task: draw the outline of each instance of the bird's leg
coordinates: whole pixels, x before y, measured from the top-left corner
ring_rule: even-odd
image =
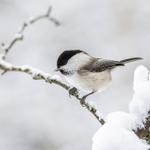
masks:
[[[81,105],[83,105],[84,104],[87,97],[95,93],[95,91],[93,91],[83,96],[80,101]]]

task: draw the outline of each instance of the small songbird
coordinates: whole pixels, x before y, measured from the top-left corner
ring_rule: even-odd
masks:
[[[57,67],[56,71],[60,71],[62,75],[64,75],[67,81],[73,86],[88,93],[84,96],[83,97],[83,102],[86,98],[86,97],[96,92],[100,92],[106,89],[110,84],[112,79],[111,76],[111,71],[115,68],[121,66],[125,66],[126,62],[127,63],[143,59],[140,57],[135,57],[126,59],[119,61],[110,60],[101,58],[96,58],[90,55],[84,51],[80,50],[67,50],[60,54],[60,56],[58,58],[57,63]]]

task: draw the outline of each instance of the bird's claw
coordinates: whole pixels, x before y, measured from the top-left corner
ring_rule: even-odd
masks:
[[[83,96],[80,101],[80,103],[83,107],[84,106],[86,98],[86,96]]]
[[[71,95],[77,95],[78,93],[78,92],[77,88],[73,87],[74,88],[70,88],[69,91],[69,97],[71,97]]]

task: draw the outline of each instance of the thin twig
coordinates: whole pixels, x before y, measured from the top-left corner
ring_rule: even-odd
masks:
[[[35,17],[31,17],[29,20],[24,22],[18,32],[14,37],[10,43],[8,44],[6,44],[2,43],[1,46],[2,51],[3,49],[3,53],[6,57],[6,55],[15,44],[15,43],[23,40],[24,38],[24,32],[29,25],[30,27],[30,25],[35,23],[40,20],[44,19],[48,19],[49,20],[57,26],[61,25],[60,24],[60,22],[56,19],[52,17],[51,16],[52,7],[50,7],[52,6],[48,7],[47,11],[43,15],[39,15]]]

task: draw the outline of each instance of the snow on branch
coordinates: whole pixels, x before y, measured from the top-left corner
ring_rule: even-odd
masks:
[[[38,69],[36,69],[30,66],[25,65],[21,66],[18,66],[10,63],[5,60],[7,54],[16,43],[24,39],[24,34],[25,28],[26,30],[28,26],[33,24],[34,23],[43,19],[47,19],[54,23],[56,26],[60,25],[59,20],[58,22],[55,18],[51,17],[51,11],[52,7],[49,7],[45,14],[30,18],[29,21],[23,23],[18,33],[17,33],[9,44],[2,44],[2,48],[1,46],[2,51],[0,53],[0,69],[3,71],[2,74],[3,75],[8,72],[20,72],[25,73],[29,75],[35,80],[43,80],[47,83],[53,84],[51,83],[53,83],[60,86],[69,92],[69,96],[70,95],[76,98],[77,100],[82,101],[82,97],[80,97],[78,89],[74,88],[71,88],[70,86],[63,82],[59,76],[53,76]],[[105,122],[99,115],[99,113],[94,105],[87,103],[89,102],[83,102],[85,103],[80,104],[88,110],[99,122],[99,123],[103,125]]]
[[[135,116],[132,115],[128,113],[122,112],[115,112],[111,113],[107,116],[105,125],[102,126],[95,134],[93,138],[93,141],[92,150],[147,150],[150,148],[146,143],[146,142],[141,140],[134,132],[133,129],[135,129],[136,126],[135,119],[136,121]]]
[[[134,76],[134,84],[133,82],[134,93],[133,98],[129,105],[129,113],[121,112],[113,112],[111,113],[107,116],[105,125],[100,128],[95,134],[93,138],[93,143],[92,150],[135,150],[149,150],[150,148],[150,95],[150,72],[147,68],[143,66],[139,66],[135,71]]]
[[[133,99],[130,104],[129,108],[130,112],[131,113],[135,115],[137,119],[136,124],[137,122],[137,127],[138,127],[136,131],[135,131],[138,136],[142,139],[144,139],[150,144],[150,109],[150,72],[147,68],[143,66],[139,66],[136,70],[134,74],[134,94]]]

